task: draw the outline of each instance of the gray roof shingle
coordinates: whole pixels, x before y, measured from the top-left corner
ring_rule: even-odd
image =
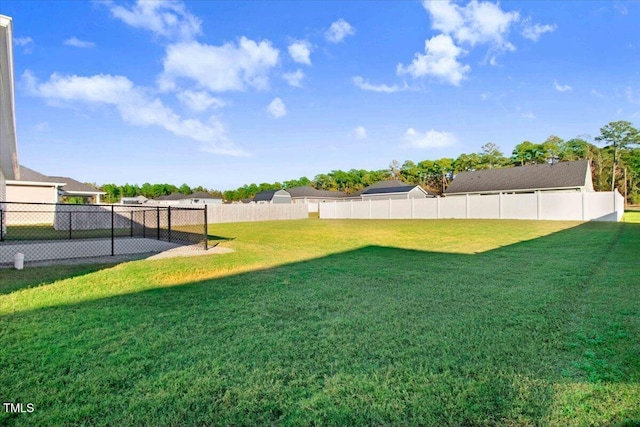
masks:
[[[445,194],[467,193],[526,190],[582,187],[586,185],[587,171],[589,167],[588,159],[579,161],[563,162],[552,164],[543,164],[466,172],[462,172],[457,175],[445,191]]]
[[[404,185],[400,186],[388,187],[370,188],[366,189],[362,192],[363,195],[372,194],[376,194],[399,193],[408,193],[416,187],[415,185]]]
[[[356,197],[361,196],[364,192],[372,190],[372,189],[385,188],[402,187],[408,185],[400,180],[385,180],[383,181],[379,181],[363,189],[353,193],[348,196],[351,197]]]
[[[40,182],[61,183],[66,184],[60,188],[64,191],[68,193],[80,192],[84,192],[100,194],[105,194],[105,193],[69,177],[49,176],[44,175],[36,171],[21,165],[20,168],[20,181],[31,182]]]

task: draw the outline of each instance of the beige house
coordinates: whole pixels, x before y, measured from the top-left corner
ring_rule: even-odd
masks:
[[[102,195],[107,193],[95,189],[72,178],[67,177],[47,176],[26,167],[20,165],[19,170],[19,180],[6,180],[6,189],[7,201],[13,202],[34,203],[58,203],[63,201],[67,197],[81,197],[90,203],[100,203]]]

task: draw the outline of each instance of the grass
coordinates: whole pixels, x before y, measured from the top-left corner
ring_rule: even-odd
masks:
[[[0,414],[0,425],[563,425],[631,426],[640,423],[640,244],[640,225],[631,223],[581,223],[530,221],[337,221],[308,220],[216,225],[208,231],[235,252],[222,255],[104,265],[0,270],[0,400],[35,404],[32,414]]]
[[[72,230],[71,233],[67,230],[55,230],[53,226],[48,224],[41,224],[37,225],[13,225],[7,226],[7,233],[5,239],[8,241],[16,240],[20,241],[29,240],[63,240],[70,239],[70,234],[72,239],[91,238],[102,238],[111,236],[111,229],[79,230]],[[116,228],[114,231],[115,237],[130,236],[130,229]]]
[[[635,211],[627,210],[624,215],[623,217],[623,221],[625,222],[632,223],[640,223],[640,211]]]

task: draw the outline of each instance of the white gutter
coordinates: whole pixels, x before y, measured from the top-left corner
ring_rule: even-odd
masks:
[[[6,185],[30,186],[53,187],[59,187],[67,185],[67,183],[52,182],[38,181],[24,181],[10,180],[6,180]]]

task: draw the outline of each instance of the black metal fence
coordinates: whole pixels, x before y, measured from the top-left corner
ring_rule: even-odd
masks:
[[[207,250],[207,213],[205,208],[162,206],[102,205],[78,205],[50,203],[1,202],[0,207],[0,263],[10,263],[17,252],[24,253],[26,262],[31,261],[159,252],[182,245],[189,245],[195,248]]]

